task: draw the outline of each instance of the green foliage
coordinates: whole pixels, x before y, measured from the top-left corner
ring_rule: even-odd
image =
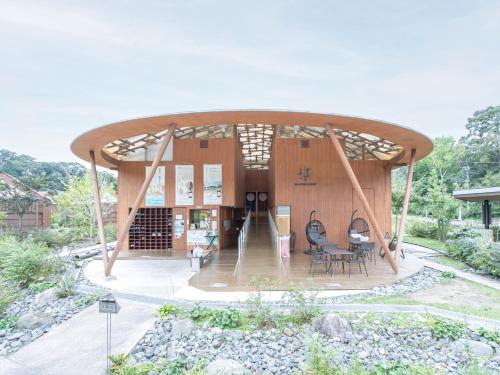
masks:
[[[109,223],[104,226],[105,233],[105,237],[107,242],[111,242],[116,240],[116,225],[112,223]]]
[[[492,341],[500,345],[500,332],[498,331],[494,331],[486,330],[485,328],[481,327],[480,327],[476,333],[490,341]]]
[[[59,209],[54,215],[54,222],[61,227],[68,227],[78,229],[80,233],[85,234],[86,232],[88,238],[94,240],[97,233],[97,223],[93,192],[93,187],[90,173],[88,173],[82,178],[70,177],[69,182],[65,187],[64,191],[55,196],[54,200]],[[101,195],[103,215],[109,214],[116,199],[116,193],[112,185],[108,182],[101,181],[101,185],[100,189]]]
[[[99,296],[94,294],[83,294],[77,299],[75,303],[77,306],[84,307],[92,304],[98,300],[99,298]]]
[[[28,288],[32,293],[37,294],[42,292],[54,286],[55,282],[52,280],[45,280],[43,281],[31,283],[28,287]]]
[[[462,261],[476,269],[496,277],[500,277],[500,245],[496,243],[491,243],[483,239],[480,233],[470,228],[465,227],[452,234],[453,239],[447,241],[448,254],[452,257]]]
[[[28,238],[32,239],[35,242],[42,243],[49,247],[53,249],[57,249],[61,248],[66,245],[73,243],[75,239],[74,236],[74,232],[67,228],[58,228],[54,229],[50,229],[36,230],[30,233]]]
[[[340,370],[333,367],[334,360],[335,354],[330,350],[329,350],[320,342],[317,334],[305,339],[305,350],[306,352],[305,357],[307,369],[307,373],[318,375],[328,375],[341,374]]]
[[[2,315],[7,307],[13,302],[15,301],[19,294],[19,290],[16,286],[9,283],[4,280],[0,279],[0,315]]]
[[[15,327],[18,320],[18,317],[16,316],[8,316],[1,319],[0,320],[0,329],[10,329]]]
[[[164,304],[156,310],[156,316],[162,318],[164,318],[170,315],[174,315],[179,312],[179,308],[171,304]]]
[[[2,211],[0,211],[0,227],[4,225],[5,225],[5,221],[7,216],[7,213]]]
[[[239,310],[232,308],[225,309],[221,309],[213,310],[208,320],[211,326],[215,327],[224,328],[236,328],[241,325],[243,316]]]
[[[409,218],[406,225],[406,230],[405,230],[407,234],[413,237],[433,239],[438,239],[438,228],[436,224],[429,220],[414,218]]]
[[[198,304],[195,307],[190,310],[189,309],[188,315],[192,320],[198,322],[203,321],[209,319],[212,313],[213,312],[209,309],[205,307]]]
[[[296,317],[298,323],[303,324],[309,322],[318,315],[320,311],[319,307],[315,305],[318,291],[312,290],[307,291],[301,286],[292,285],[289,289],[283,296],[283,300],[290,308],[290,312],[292,316]]]
[[[74,295],[76,291],[77,281],[77,270],[73,267],[69,267],[66,271],[62,276],[59,285],[59,289],[57,294],[59,298],[65,298]]]
[[[194,364],[189,360],[185,358],[176,358],[175,360],[169,361],[164,360],[153,363],[154,362],[145,362],[132,365],[128,363],[129,356],[124,354],[114,356],[110,356],[109,358],[112,364],[110,370],[110,374],[115,375],[147,375],[153,373],[160,373],[163,375],[202,375],[206,373],[204,369],[206,366],[204,359]]]
[[[246,302],[249,308],[249,316],[256,326],[260,328],[268,327],[272,325],[273,318],[270,306],[264,300],[264,294],[266,290],[269,291],[274,285],[272,281],[268,278],[262,278],[252,277],[249,285],[257,291],[250,293]]]
[[[493,240],[496,242],[500,242],[500,225],[491,225],[490,228],[492,231]],[[1,222],[1,218],[0,220]]]
[[[437,338],[442,338],[447,337],[453,340],[457,340],[459,338],[464,334],[465,330],[465,326],[463,323],[453,322],[448,322],[438,317],[434,316],[429,316],[428,320],[428,324],[430,327],[432,334]]]
[[[455,273],[450,271],[445,271],[441,273],[441,276],[446,279],[452,279],[456,277]]]
[[[8,184],[4,181],[0,181],[0,206],[3,210],[17,214],[19,217],[19,228],[22,228],[23,217],[26,212],[28,212],[35,202],[40,199],[36,192],[18,180],[14,179],[11,184]]]
[[[53,257],[51,257],[51,250],[47,247],[38,243],[28,240],[21,242],[9,236],[8,238],[0,240],[0,255],[3,255],[0,265],[4,278],[9,281],[17,283],[22,287],[26,287],[33,283],[48,280],[52,274],[56,272],[60,266],[59,262]]]

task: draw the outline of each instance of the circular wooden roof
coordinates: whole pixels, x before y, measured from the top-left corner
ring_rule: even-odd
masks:
[[[409,162],[410,150],[415,148],[417,160],[422,159],[430,153],[433,147],[432,142],[428,137],[414,130],[386,122],[342,115],[274,110],[229,110],[223,111],[197,112],[170,114],[127,120],[109,124],[89,131],[76,138],[71,145],[71,149],[74,154],[83,160],[90,161],[89,154],[90,149],[94,151],[97,165],[109,168],[115,167],[120,161],[111,157],[103,149],[114,142],[145,134],[155,134],[163,132],[168,124],[175,123],[178,128],[216,126],[214,125],[265,124],[286,127],[295,126],[320,128],[327,124],[331,124],[333,128],[338,129],[339,137],[341,131],[345,131],[346,137],[359,134],[377,137],[381,140],[391,143],[405,151],[400,153],[397,159],[398,164]]]

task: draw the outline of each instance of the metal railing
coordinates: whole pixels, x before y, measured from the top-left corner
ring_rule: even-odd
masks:
[[[250,223],[251,217],[251,211],[249,211],[245,219],[241,229],[239,233],[238,240],[238,257],[236,265],[233,274],[235,274],[238,267],[239,266],[241,257],[246,249],[248,237],[248,228]]]
[[[280,249],[280,240],[276,224],[275,223],[270,210],[268,210],[268,215],[269,225],[271,232],[272,239],[273,243],[277,256],[281,258]]]

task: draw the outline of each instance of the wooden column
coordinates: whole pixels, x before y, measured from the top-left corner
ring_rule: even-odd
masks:
[[[89,153],[91,166],[91,174],[93,186],[94,194],[94,198],[97,221],[99,238],[101,247],[101,251],[103,259],[104,268],[105,270],[108,262],[107,242],[106,242],[102,210],[100,193],[98,177],[96,168],[95,155],[94,151],[90,149]]]
[[[395,253],[395,258],[397,265],[399,262],[400,255],[404,233],[407,214],[409,202],[413,172],[416,158],[416,150],[412,148],[411,152],[410,161],[408,167],[408,171],[405,190],[402,211],[399,226],[397,238],[397,243]]]
[[[105,270],[105,275],[110,276],[113,265],[124,242],[127,237],[130,228],[135,218],[137,212],[143,200],[145,195],[164,154],[176,128],[176,124],[171,123],[168,127],[168,131],[165,135],[159,150],[152,164],[150,173],[147,176],[138,194],[124,225],[120,230],[117,240],[116,246],[112,253]]]
[[[365,196],[359,183],[339,141],[336,134],[333,130],[330,124],[325,124],[325,127],[332,141],[335,150],[355,190],[368,217],[369,221],[373,228],[376,236],[381,245],[394,272],[397,273],[398,269],[397,265],[394,259],[391,255],[383,233],[379,226],[374,214]]]

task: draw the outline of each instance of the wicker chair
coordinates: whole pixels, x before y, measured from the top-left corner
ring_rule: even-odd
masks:
[[[313,272],[312,273],[313,278],[316,271],[316,267],[319,265],[325,265],[325,273],[328,273],[329,267],[330,262],[328,258],[328,255],[326,254],[321,250],[317,249],[313,249],[311,255],[311,260],[309,273]]]
[[[359,248],[354,249],[352,255],[345,261],[348,265],[349,278],[351,274],[351,264],[358,264],[361,274],[362,272],[361,263],[364,267],[365,271],[367,277],[368,277],[367,268],[366,269],[365,259],[364,261],[365,255],[364,251],[361,247],[357,247]]]

